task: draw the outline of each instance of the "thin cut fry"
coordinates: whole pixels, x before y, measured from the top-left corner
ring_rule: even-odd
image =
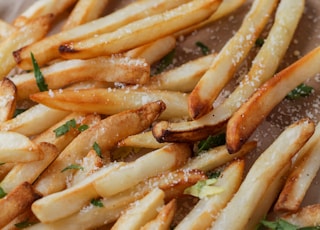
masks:
[[[0,82],[0,122],[3,122],[8,120],[12,118],[16,108],[16,101],[17,89],[13,82],[6,78],[1,81]]]
[[[9,36],[16,31],[16,28],[8,23],[0,19],[0,42],[2,42],[5,38]]]
[[[131,147],[146,148],[155,149],[160,148],[167,144],[168,143],[161,143],[157,142],[153,135],[151,131],[146,131],[148,132],[144,132],[134,135],[132,135],[120,141],[118,144],[119,147],[125,147],[123,146]]]
[[[315,204],[313,205],[309,205],[302,208],[297,211],[298,212],[293,213],[289,213],[282,216],[280,217],[283,219],[291,223],[300,227],[306,227],[315,226],[319,226],[320,224],[320,204]]]

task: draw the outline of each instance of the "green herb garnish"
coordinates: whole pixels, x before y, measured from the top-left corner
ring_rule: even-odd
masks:
[[[101,149],[97,142],[94,142],[93,146],[92,146],[96,153],[99,157],[102,157]]]
[[[97,207],[104,207],[103,203],[102,203],[101,199],[93,199],[89,202],[92,204]]]
[[[33,54],[34,53],[31,53],[31,57],[34,71],[34,74],[38,88],[39,88],[40,92],[47,91],[48,91],[48,86],[45,82],[45,80],[43,74],[42,74],[39,66]]]
[[[84,168],[80,165],[76,164],[72,164],[66,167],[62,170],[60,171],[62,172],[72,169],[80,170],[84,170]]]
[[[258,47],[262,47],[264,43],[264,39],[262,38],[257,38],[255,42],[255,45]]]
[[[307,85],[303,83],[302,83],[289,93],[286,97],[287,99],[294,100],[302,97],[306,97],[310,95],[313,92],[313,88],[312,87]]]
[[[217,182],[217,179],[213,178],[212,179],[202,180],[199,181],[194,185],[185,189],[184,192],[184,194],[188,194],[193,196],[198,197],[201,199],[206,197],[218,194],[222,192],[223,192],[223,188],[218,186],[213,185]]]
[[[82,132],[88,129],[90,127],[88,125],[84,124],[80,126],[79,125],[78,129],[81,133]]]
[[[263,226],[273,230],[316,230],[320,229],[320,226],[310,227],[299,227],[288,222],[282,219],[279,219],[275,221],[271,221],[263,220],[259,223]]]
[[[155,75],[159,74],[165,70],[169,65],[173,63],[173,61],[175,54],[175,49],[174,49],[170,52],[160,60],[159,64],[156,66],[156,70],[154,74]]]
[[[0,199],[6,196],[8,194],[2,189],[4,188],[0,187]]]
[[[220,171],[210,171],[206,173],[207,177],[210,179],[216,178],[214,179],[220,178],[218,177],[222,174],[221,173]]]
[[[203,55],[208,55],[210,52],[210,50],[206,45],[199,41],[198,41],[194,44],[197,46],[201,49]]]
[[[25,109],[16,109],[14,113],[13,117],[15,117],[24,112],[25,111],[27,110]]]
[[[15,227],[19,229],[23,229],[31,226],[37,223],[35,222],[28,221],[30,220],[28,219],[19,223],[17,223],[16,222]]]
[[[54,130],[52,131],[55,132],[56,137],[62,136],[63,135],[70,131],[71,128],[76,128],[76,123],[75,119],[72,119],[66,122],[66,123]]]
[[[211,135],[205,140],[200,141],[198,145],[198,154],[203,151],[205,151],[211,148],[219,146],[225,144],[226,140],[225,137],[226,139],[225,133],[221,133],[214,136],[211,136]]]

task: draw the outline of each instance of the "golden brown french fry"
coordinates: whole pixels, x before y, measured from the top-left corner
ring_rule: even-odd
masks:
[[[156,217],[158,213],[158,209],[164,204],[164,199],[165,193],[160,189],[156,188],[146,195],[146,196],[132,204],[119,218],[116,222],[111,229],[114,230],[122,230],[128,229],[137,230],[141,228],[145,224],[149,221]]]
[[[138,58],[133,59],[133,58],[126,57],[120,56],[104,57],[99,57],[87,60],[74,60],[62,61],[41,69],[43,75],[46,83],[51,90],[63,88],[73,83],[81,82],[90,80],[110,82],[118,82],[132,84],[144,84],[149,81],[150,73],[150,66],[146,63],[144,59]],[[40,92],[33,72],[11,76],[10,78],[15,84],[18,90],[18,99],[24,99],[28,98],[30,94]]]
[[[57,90],[46,92],[42,92],[30,95],[32,100],[50,107],[61,110],[81,112],[92,113],[99,113],[109,115],[115,114],[130,109],[135,109],[143,105],[154,101],[161,100],[166,104],[166,109],[161,116],[163,118],[173,118],[177,117],[179,118],[188,116],[187,105],[187,94],[173,91],[150,90],[134,89],[97,89],[69,90]]]
[[[58,48],[60,44],[72,41],[77,41],[94,36],[98,34],[114,31],[118,28],[136,20],[159,13],[160,13],[191,0],[179,0],[175,1],[159,0],[155,6],[154,1],[146,0],[136,1],[106,16],[81,25],[69,30],[64,31],[48,37],[36,43],[14,52],[15,59],[20,68],[28,70],[32,69],[32,64],[30,56],[31,51],[37,59],[38,64],[42,66],[50,61],[59,57],[59,53]]]
[[[128,164],[123,166],[111,173],[109,175],[95,181],[94,186],[99,195],[103,197],[108,197],[114,195],[127,189],[150,177],[155,176],[160,173],[176,169],[184,165],[191,154],[191,150],[187,144],[177,144],[173,143],[167,145],[160,149],[152,151],[132,162]]]
[[[27,136],[31,136],[36,135],[44,131],[68,115],[70,112],[52,109],[42,105],[38,104],[25,111],[14,118],[11,119],[4,122],[0,123],[0,131],[11,131],[20,133]]]
[[[165,230],[170,228],[170,225],[174,217],[177,206],[176,201],[175,199],[172,199],[169,203],[163,206],[159,212],[156,218],[150,221],[142,227],[139,229],[144,230]]]
[[[307,141],[314,132],[314,124],[309,120],[303,119],[287,127],[273,143],[259,156],[250,169],[240,187],[228,204],[222,211],[212,226],[212,229],[244,229],[251,216],[254,216],[255,209],[265,193],[269,186],[278,176],[283,176],[279,174],[291,159]],[[239,212],[238,207],[247,207]],[[237,225],[233,225],[236,221]]]
[[[0,180],[1,180],[8,174],[10,170],[14,167],[15,163],[1,163],[0,168]]]
[[[2,227],[2,230],[17,230],[17,227],[21,226],[23,227],[37,223],[38,223],[38,221],[34,215],[31,210],[31,204],[30,207],[26,208],[26,211],[16,217],[9,223],[6,226]]]
[[[191,93],[189,99],[189,112],[191,117],[195,119],[199,118],[212,110],[212,104],[226,84],[230,81],[236,70],[245,58],[268,21],[278,2],[277,0],[270,1],[266,0],[255,0],[252,5],[250,10],[244,19],[241,26],[237,32],[225,45],[214,60],[207,72],[204,74]]]
[[[199,0],[193,1],[181,5],[173,9],[133,22],[114,31],[114,32],[102,34],[97,37],[87,39],[76,42],[62,44],[59,48],[60,53],[63,57],[68,59],[75,58],[88,58],[122,52],[145,44],[178,31],[203,20],[207,18],[217,9],[221,2],[221,0]]]
[[[242,144],[250,137],[252,133],[259,124],[280,101],[292,90],[301,83],[311,77],[320,72],[320,65],[317,64],[320,57],[320,47],[317,47],[302,58],[277,74],[260,87],[250,98],[247,102],[244,103],[233,115],[228,122],[227,129],[227,137],[226,139],[229,152],[236,152]]]
[[[36,161],[42,159],[43,157],[36,144],[35,144],[27,137],[21,134],[16,132],[4,131],[0,131],[0,162],[7,163],[25,162]]]
[[[0,185],[4,191],[8,193],[12,191],[15,187],[24,182],[28,182],[28,183],[32,184],[37,178],[46,168],[57,156],[59,152],[57,148],[53,145],[45,142],[43,142],[38,145],[39,149],[42,153],[43,159],[36,161],[25,163],[16,164],[1,182]]]
[[[118,144],[119,147],[125,147],[123,146],[131,147],[146,148],[155,149],[160,148],[166,145],[168,143],[161,143],[157,142],[153,135],[151,131],[146,131],[148,132],[143,132],[138,134],[129,136],[126,138],[120,141]]]
[[[113,163],[107,166],[102,168],[98,171],[92,174],[79,183],[65,190],[48,195],[34,202],[31,207],[33,212],[41,222],[48,223],[53,222],[57,220],[68,216],[78,211],[85,205],[90,202],[93,198],[97,198],[98,194],[93,185],[94,181],[98,180],[100,178],[107,176],[115,170],[126,163]]]
[[[124,54],[126,55],[126,56],[134,58],[144,58],[148,64],[152,64],[158,61],[172,50],[174,49],[176,44],[176,39],[172,36],[171,35],[158,39],[155,41],[137,48],[130,50]]]
[[[6,78],[1,81],[0,82],[0,122],[3,122],[8,120],[12,118],[16,108],[16,101],[17,89],[13,82]]]
[[[96,19],[100,17],[105,9],[109,2],[109,0],[78,0],[75,6],[70,14],[67,19],[62,28],[62,30],[67,30],[73,28],[77,26]]]
[[[61,170],[62,170],[71,164],[75,164],[77,161],[82,159],[93,147],[94,143],[97,143],[103,153],[115,147],[120,140],[130,135],[141,132],[150,126],[150,124],[158,117],[165,108],[164,102],[159,101],[151,103],[147,104],[135,110],[125,111],[106,118],[100,122],[79,134],[67,147],[40,177],[35,185],[35,189],[44,195],[47,195],[61,190],[66,187],[66,178],[71,175],[73,170],[68,170],[62,173]]]
[[[16,188],[6,195],[6,197],[2,199],[0,199],[0,207],[4,210],[5,210],[0,216],[0,227],[2,227],[9,223],[9,222],[20,214],[22,214],[25,210],[28,207],[36,200],[41,197],[33,190],[33,189],[31,184],[24,182],[16,187]]]
[[[13,25],[16,27],[21,27],[26,25],[26,24],[39,17],[47,14],[51,14],[55,16],[57,16],[63,12],[71,6],[77,1],[75,0],[40,0],[42,1],[37,1],[35,2],[23,12],[13,21]]]
[[[256,146],[256,142],[247,142],[249,143],[245,143],[242,147],[237,153],[233,154],[229,154],[227,149],[225,145],[216,147],[204,152],[200,153],[199,156],[193,158],[187,162],[185,166],[182,167],[185,169],[196,169],[204,171],[208,171],[214,169],[227,163],[235,159],[244,157],[244,156],[252,151]]]
[[[17,30],[17,31],[13,33],[3,41],[1,42],[0,47],[0,54],[1,52],[0,60],[1,64],[0,69],[0,79],[2,79],[15,67],[16,63],[12,55],[12,52],[22,47],[30,44],[44,37],[47,33],[51,26],[53,20],[53,16],[50,14],[35,19],[29,23],[22,27]]]
[[[303,207],[297,211],[298,212],[292,213],[284,214],[281,218],[299,227],[306,227],[319,226],[320,224],[320,204],[313,204],[315,205],[310,205]]]
[[[295,212],[299,209],[307,191],[313,180],[317,174],[320,166],[319,157],[319,152],[318,150],[320,146],[319,140],[320,136],[320,123],[316,127],[315,133],[313,135],[309,140],[302,148],[297,155],[297,159],[295,159],[292,169],[287,178],[284,186],[282,190],[274,207],[275,212]]]
[[[2,42],[5,38],[9,36],[16,31],[16,28],[10,24],[5,21],[0,19],[0,42]]]
[[[231,163],[224,169],[214,185],[220,187],[224,190],[221,193],[204,198],[199,200],[199,202],[193,208],[175,228],[175,229],[179,230],[196,229],[208,229],[219,213],[227,204],[229,201],[237,191],[242,181],[244,174],[244,170],[245,164],[244,160],[236,160]]]
[[[223,126],[226,122],[239,107],[244,102],[267,80],[272,77],[288,46],[292,38],[300,17],[303,11],[303,6],[302,2],[293,3],[292,1],[281,1],[281,2],[276,12],[275,21],[262,47],[255,58],[249,72],[239,84],[239,86],[219,105],[207,114],[196,120],[192,121],[166,124],[167,122],[163,121],[154,127],[154,134],[159,141],[194,141],[202,139],[207,135],[214,134],[218,131],[220,131],[219,127]],[[288,8],[293,10],[288,13]]]

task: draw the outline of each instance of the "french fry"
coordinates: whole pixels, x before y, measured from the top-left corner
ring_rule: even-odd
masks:
[[[310,205],[300,208],[297,212],[285,214],[281,216],[281,218],[291,223],[300,227],[304,227],[319,226],[320,224],[320,205],[318,204],[313,204],[315,205]]]
[[[6,132],[0,131],[0,162],[8,163],[25,162],[35,161],[39,160],[43,158],[43,156],[36,145],[31,141],[30,142],[29,138],[19,133],[13,132]]]
[[[18,226],[22,227],[25,227],[29,225],[31,225],[37,223],[38,221],[34,215],[31,210],[31,204],[30,207],[26,208],[26,211],[25,211],[21,214],[16,217],[9,223],[6,226],[2,227],[2,230],[16,230]]]
[[[217,9],[221,2],[220,0],[198,0],[183,4],[171,10],[166,11],[162,14],[158,14],[133,22],[114,31],[114,32],[102,34],[95,38],[91,38],[75,42],[67,43],[63,44],[59,47],[59,51],[62,57],[69,59],[74,58],[88,58],[122,52],[142,45],[152,41],[171,34],[182,29],[201,21],[206,18],[207,18]]]
[[[237,32],[225,45],[214,60],[207,72],[205,73],[192,91],[189,98],[189,113],[192,118],[197,119],[212,110],[212,104],[223,88],[231,79],[236,70],[245,58],[261,32],[268,21],[278,2],[277,0],[271,1],[255,0],[250,10],[244,19],[241,26]]]
[[[175,228],[175,229],[179,230],[184,229],[208,229],[219,213],[227,204],[229,201],[237,191],[242,181],[244,174],[244,169],[245,163],[243,159],[234,161],[224,169],[214,185],[220,187],[224,190],[221,193],[206,197],[207,198],[200,199],[198,203],[193,208]]]
[[[250,99],[241,106],[233,115],[228,122],[227,129],[227,137],[226,139],[229,152],[236,152],[242,144],[250,137],[252,133],[259,124],[280,101],[292,90],[301,83],[311,77],[320,72],[320,66],[317,61],[319,60],[320,54],[320,47],[317,47],[302,58],[277,74],[260,87],[250,98]]]
[[[2,163],[0,166],[0,180],[2,180],[14,166],[16,164],[14,163]]]
[[[175,48],[176,43],[176,39],[172,36],[171,35],[164,37],[156,40],[156,41],[150,43],[136,48],[129,51],[125,53],[125,57],[126,56],[134,58],[144,58],[148,64],[152,64],[158,61],[168,53]]]
[[[15,32],[13,33],[3,41],[1,42],[0,47],[0,53],[2,54],[0,57],[0,62],[2,63],[0,67],[0,79],[2,79],[15,67],[16,63],[12,55],[12,52],[22,47],[30,44],[44,37],[47,33],[51,26],[52,20],[53,20],[53,16],[49,14],[35,19],[29,23],[24,26],[20,28]]]
[[[5,21],[0,19],[0,42],[2,42],[5,38],[9,36],[16,31],[16,28],[10,24],[6,22]]]
[[[40,0],[42,1],[37,1],[35,2],[17,17],[14,19],[13,24],[16,27],[20,27],[24,26],[33,20],[44,15],[49,14],[56,16],[62,13],[76,2],[76,0],[57,0],[59,1],[51,0]]]
[[[165,171],[177,169],[183,165],[191,155],[191,151],[188,145],[184,144],[169,144],[160,149],[153,151],[122,167],[121,167],[110,174],[109,175],[95,181],[94,186],[100,196],[104,197],[108,197],[116,194],[130,188],[146,178],[154,176]]]
[[[91,1],[83,0],[79,0],[68,17],[62,28],[62,30],[67,30],[73,28],[77,26],[96,19],[100,17],[105,9],[109,2],[109,0],[89,0]]]
[[[150,221],[142,227],[139,229],[144,230],[165,230],[170,228],[170,225],[174,217],[175,212],[177,207],[176,200],[174,199],[167,204],[162,207],[158,214],[156,218]]]
[[[131,109],[135,109],[143,105],[154,101],[161,100],[166,104],[166,110],[162,113],[161,117],[164,118],[184,117],[188,116],[187,105],[187,94],[178,92],[170,91],[151,90],[133,89],[113,89],[99,89],[69,90],[56,90],[48,92],[42,92],[30,95],[32,100],[50,107],[61,110],[91,113],[95,112],[108,115],[114,114]]]
[[[33,189],[30,183],[25,182],[16,187],[16,188],[6,195],[6,197],[2,199],[0,199],[0,207],[4,208],[5,212],[3,212],[0,216],[0,227],[2,227],[9,223],[9,222],[20,214],[22,214],[25,210],[28,207],[36,200],[40,198],[39,194],[36,193]]]
[[[11,119],[4,122],[0,123],[0,131],[11,131],[20,133],[27,136],[31,136],[36,135],[42,132],[69,114],[71,112],[57,110],[49,108],[45,106],[38,104],[25,111],[14,118]]]
[[[271,183],[277,178],[282,170],[292,158],[307,141],[314,132],[314,124],[308,120],[301,120],[288,127],[280,135],[258,158],[251,167],[240,187],[228,204],[222,211],[212,226],[212,229],[238,229],[244,229],[249,219],[253,216],[258,203],[263,199],[263,196]],[[239,212],[238,207],[247,207]],[[236,220],[237,225],[234,224]]]
[[[111,229],[114,230],[128,229],[137,230],[141,228],[145,224],[152,219],[156,217],[158,213],[158,208],[164,205],[164,192],[157,188],[153,190],[143,198],[139,200],[134,203],[123,213],[112,227]]]
[[[32,63],[30,57],[30,52],[32,52],[37,59],[38,64],[42,66],[60,56],[58,49],[59,45],[71,41],[77,41],[94,36],[98,34],[114,31],[118,28],[136,20],[162,12],[189,1],[185,0],[172,1],[164,0],[159,0],[155,6],[154,1],[146,0],[134,2],[115,12],[106,16],[81,25],[69,30],[64,31],[48,37],[36,43],[16,51],[14,54],[15,59],[20,68],[28,70],[32,69]]]
[[[118,144],[119,147],[126,147],[124,146],[131,147],[146,148],[155,149],[160,148],[166,145],[168,143],[161,143],[157,142],[153,135],[151,131],[146,131],[148,132],[143,132],[138,134],[129,136],[126,138],[120,141]]]
[[[60,191],[66,187],[66,178],[71,175],[73,170],[68,170],[62,173],[61,170],[62,170],[71,164],[75,164],[77,161],[82,159],[91,150],[94,143],[97,143],[103,153],[115,147],[120,140],[130,135],[141,132],[150,126],[153,121],[158,118],[159,114],[165,109],[164,103],[160,101],[157,102],[149,103],[135,110],[126,111],[106,118],[97,124],[84,131],[77,136],[57,158],[41,176],[35,184],[35,189],[44,195],[47,195],[55,192]]]
[[[203,139],[207,135],[214,134],[219,131],[221,126],[223,126],[226,122],[239,107],[244,102],[267,80],[272,77],[291,40],[300,18],[303,11],[303,3],[296,4],[291,1],[281,1],[281,2],[276,12],[275,21],[264,43],[254,60],[249,72],[232,93],[219,105],[207,114],[196,120],[192,121],[166,124],[168,123],[166,121],[162,121],[154,127],[154,134],[158,141],[195,141]],[[292,10],[289,15],[287,8],[293,9]]]
[[[13,82],[6,78],[1,81],[0,82],[0,122],[3,122],[8,120],[12,118],[14,114],[16,106],[16,101],[17,89],[13,83]]]
[[[313,180],[317,174],[320,164],[318,160],[319,155],[318,148],[319,150],[320,123],[316,127],[315,133],[313,135],[309,140],[302,148],[297,155],[297,158],[294,162],[292,169],[287,178],[284,187],[281,192],[274,207],[275,212],[295,212],[299,209],[307,191]]]
[[[144,84],[149,81],[150,71],[150,67],[143,59],[124,57],[120,56],[104,57],[99,57],[87,60],[74,60],[62,61],[41,69],[43,75],[46,83],[51,90],[63,88],[73,83],[81,82],[90,80],[112,82],[118,82],[132,84]],[[10,78],[15,84],[18,90],[18,99],[24,99],[28,98],[30,94],[39,92],[34,74],[33,72],[11,76]]]
[[[107,176],[115,170],[125,164],[123,163],[112,163],[87,177],[81,182],[65,190],[48,195],[36,201],[32,205],[32,210],[33,212],[41,222],[48,223],[68,216],[78,211],[91,200],[98,197],[98,194],[93,185],[94,181],[98,180],[100,178]]]

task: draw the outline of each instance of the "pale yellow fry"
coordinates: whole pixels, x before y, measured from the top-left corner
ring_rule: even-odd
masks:
[[[71,29],[77,26],[96,19],[100,17],[104,11],[109,2],[109,0],[78,0],[75,6],[68,17],[62,28],[62,30],[66,30]]]
[[[39,104],[34,106],[15,117],[7,121],[0,124],[0,131],[12,131],[20,133],[29,136],[37,135],[50,127],[62,119],[70,113],[70,112],[52,109],[45,106]]]
[[[0,42],[2,42],[6,38],[16,31],[16,28],[10,24],[5,21],[0,19]]]
[[[314,205],[310,205],[303,207],[297,211],[298,212],[292,213],[284,214],[281,218],[299,227],[303,227],[318,226],[320,225],[320,204],[312,204]]]
[[[2,199],[0,199],[0,207],[4,210],[5,210],[0,216],[0,226],[1,228],[7,224],[16,217],[24,212],[36,199],[40,198],[39,194],[38,194],[33,190],[32,185],[26,182],[24,182],[16,187],[16,188],[6,195],[6,197]]]
[[[79,211],[82,207],[88,203],[94,198],[99,197],[95,189],[94,190],[93,182],[98,179],[106,176],[124,164],[125,163],[113,163],[103,168],[87,177],[81,182],[74,186],[59,192],[54,193],[44,197],[36,201],[32,205],[32,210],[33,212],[41,222],[48,223],[53,222],[57,220],[68,216]]]
[[[6,164],[1,164],[0,167],[0,180],[1,180],[8,174],[10,170],[14,167],[15,163],[4,163]]]
[[[36,1],[32,4],[13,21],[13,25],[16,27],[20,27],[25,26],[25,25],[38,17],[48,14],[52,14],[55,16],[59,15],[76,2],[76,0],[39,0],[41,1]]]
[[[0,131],[0,162],[7,163],[26,162],[35,161],[39,160],[43,158],[43,156],[39,150],[37,145],[36,145],[27,137],[21,134],[16,132],[4,131]]]
[[[192,118],[196,119],[208,113],[212,108],[212,104],[226,84],[231,80],[235,72],[247,55],[270,18],[272,13],[277,6],[278,0],[255,0],[252,4],[251,8],[244,18],[241,26],[235,35],[227,42],[214,60],[207,72],[204,74],[191,93],[189,99],[189,113]]]
[[[42,92],[30,95],[31,99],[37,102],[53,108],[61,110],[82,112],[91,113],[97,113],[109,115],[115,114],[130,109],[135,109],[147,103],[153,102],[158,100],[162,100],[166,104],[166,108],[160,117],[165,119],[172,118],[188,117],[187,104],[188,94],[172,91],[150,90],[128,88],[120,89],[111,89],[113,88],[106,89],[102,89],[65,90],[57,90],[46,92]]]
[[[16,101],[17,89],[13,82],[6,78],[1,81],[0,82],[0,122],[3,122],[8,120],[12,118],[16,108]]]
[[[234,161],[224,169],[214,185],[220,187],[224,190],[221,193],[204,198],[200,200],[176,227],[175,229],[178,230],[206,229],[210,227],[211,223],[215,220],[221,210],[226,206],[229,201],[237,191],[242,181],[244,175],[244,171],[245,163],[243,159]]]
[[[237,192],[228,204],[222,211],[214,223],[211,229],[244,229],[249,220],[255,213],[255,209],[265,193],[272,181],[276,180],[282,170],[292,158],[306,142],[314,132],[314,124],[308,120],[300,120],[285,129],[280,135],[258,158],[253,164]],[[238,212],[240,208],[242,212]],[[235,226],[234,223],[238,223]]]
[[[298,210],[301,206],[301,204],[313,180],[316,176],[320,166],[319,157],[319,152],[320,144],[319,140],[320,136],[320,124],[318,124],[314,134],[298,153],[297,158],[292,166],[292,170],[287,177],[286,182],[282,190],[274,207],[274,211],[287,212],[294,212]]]
[[[123,146],[131,147],[146,148],[155,149],[160,148],[166,145],[168,143],[161,143],[157,142],[153,135],[151,131],[146,131],[148,132],[144,132],[134,135],[132,135],[120,141],[118,144],[119,147],[125,147]]]
[[[172,221],[174,217],[177,207],[177,203],[175,199],[173,199],[167,204],[162,207],[158,214],[156,218],[150,221],[142,227],[139,229],[144,230],[165,230],[169,229]]]
[[[12,52],[25,46],[31,44],[36,41],[39,40],[45,36],[50,28],[51,24],[53,20],[53,15],[46,15],[35,19],[29,23],[24,26],[20,28],[15,32],[13,33],[3,41],[0,44],[0,54],[1,52],[0,61],[1,62],[0,69],[0,79],[2,79],[15,67],[16,63],[12,54]]]
[[[176,47],[176,39],[172,36],[170,35],[165,37],[158,39],[155,41],[137,48],[131,50],[125,53],[126,56],[134,58],[144,58],[148,64],[152,64],[158,61]]]
[[[239,151],[233,154],[229,154],[229,153],[225,145],[216,147],[206,151],[200,153],[199,156],[193,158],[188,161],[184,167],[183,165],[183,169],[196,169],[200,170],[207,171],[214,169],[227,163],[235,159],[243,157],[247,154],[251,152],[256,146],[256,142],[247,142],[249,143],[245,143]]]
[[[176,91],[185,92],[187,93],[192,91],[192,90],[205,72],[210,66],[216,55],[214,54],[210,54],[190,61],[180,66],[152,77],[149,82],[142,86],[151,89],[155,89]]]
[[[59,49],[61,56],[68,59],[77,58],[88,58],[122,52],[148,43],[160,38],[171,34],[182,29],[199,22],[207,18],[217,9],[221,2],[221,0],[198,0],[197,1],[193,1],[181,5],[175,8],[153,16],[147,17],[137,21],[135,21],[112,32],[99,35],[99,36],[75,42],[67,43],[60,46]]]
[[[15,60],[21,68],[29,70],[32,69],[32,63],[30,57],[30,52],[32,52],[37,59],[38,64],[42,66],[50,61],[59,57],[59,53],[58,48],[60,44],[72,41],[77,41],[94,36],[98,34],[114,31],[118,28],[136,20],[152,15],[156,14],[180,5],[191,0],[179,0],[175,1],[159,0],[156,3],[152,0],[142,0],[140,1],[136,1],[106,16],[81,25],[69,30],[64,31],[48,37],[34,44],[24,48],[22,50],[15,52]]]
[[[118,56],[113,56],[111,57],[99,57],[87,60],[72,60],[62,61],[41,69],[42,74],[49,89],[53,90],[63,88],[73,83],[81,82],[91,80],[109,82],[118,82],[132,84],[144,84],[148,82],[150,77],[150,67],[143,58],[133,58]],[[24,99],[28,98],[30,94],[40,92],[33,72],[15,75],[9,78],[14,82],[18,90],[18,99]]]
[[[157,139],[164,141],[179,140],[186,141],[199,140],[207,135],[212,134],[217,130],[219,131],[219,126],[223,125],[241,105],[244,102],[252,95],[254,91],[273,75],[287,48],[288,47],[298,23],[300,17],[303,10],[303,5],[291,1],[281,1],[276,13],[275,22],[272,27],[262,47],[255,58],[249,72],[236,88],[223,103],[204,116],[194,121],[174,123],[168,123],[164,121],[158,124],[154,129],[157,129]],[[190,135],[183,135],[189,131]],[[289,7],[293,11],[288,12]],[[166,136],[163,135],[165,132]]]
[[[16,164],[12,169],[1,182],[0,185],[7,193],[13,190],[17,186],[25,181],[32,184],[37,178],[55,158],[59,153],[57,148],[53,145],[48,143],[43,142],[38,145],[39,149],[42,153],[43,159],[31,162],[25,163]]]
[[[163,111],[164,107],[163,102],[156,102],[147,104],[139,109],[127,111],[110,116],[104,119],[100,122],[79,134],[63,151],[49,167],[40,177],[35,184],[35,188],[43,195],[47,195],[55,192],[60,191],[66,187],[66,178],[71,175],[73,170],[68,170],[62,173],[61,170],[62,170],[71,164],[76,164],[77,161],[82,159],[92,148],[95,142],[98,144],[102,152],[106,152],[112,149],[122,139],[130,135],[141,132],[150,126],[154,120],[158,118],[159,114]]]
[[[155,176],[160,173],[170,170],[173,170],[184,165],[188,158],[191,154],[191,149],[185,144],[176,144],[172,143],[174,144],[169,144],[160,149],[150,152],[125,166],[121,167],[105,177],[97,180],[94,182],[94,186],[100,196],[104,197],[108,197],[114,195],[127,189],[150,177]]]
[[[304,81],[320,72],[320,66],[318,62],[320,55],[320,47],[317,47],[306,55],[288,67],[277,74],[266,82],[252,95],[248,101],[243,104],[233,115],[230,119],[227,126],[227,137],[226,139],[228,148],[230,152],[236,151],[250,136],[255,129],[277,104],[292,90]]]
[[[134,203],[125,211],[111,228],[113,230],[125,230],[129,229],[136,230],[140,229],[142,226],[152,219],[156,217],[158,213],[158,209],[164,204],[164,197],[165,195],[163,191],[157,188],[148,193],[144,198],[139,200]]]

